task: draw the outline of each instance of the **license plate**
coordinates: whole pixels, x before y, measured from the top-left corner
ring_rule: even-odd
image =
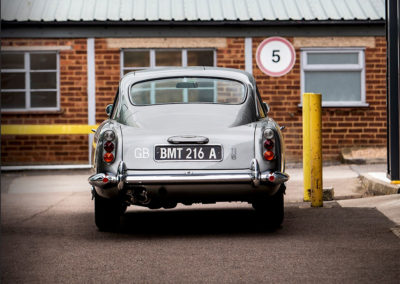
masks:
[[[155,146],[155,160],[164,161],[217,161],[222,160],[222,147],[219,145],[202,145],[180,146],[167,145],[163,146]]]

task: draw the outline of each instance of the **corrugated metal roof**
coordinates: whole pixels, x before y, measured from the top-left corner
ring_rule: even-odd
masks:
[[[385,16],[385,0],[1,0],[1,20],[6,21],[43,21],[47,22],[84,21],[191,21],[197,22],[222,21],[296,21],[363,20],[383,20]]]

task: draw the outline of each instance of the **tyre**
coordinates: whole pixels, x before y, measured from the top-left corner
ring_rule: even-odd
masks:
[[[120,216],[125,212],[126,208],[118,199],[107,199],[100,196],[95,192],[94,197],[94,207],[95,223],[100,231],[114,231],[119,228],[120,220]]]
[[[258,200],[255,200],[252,204],[253,208],[254,208],[261,219],[263,223],[265,223],[268,227],[275,228],[279,228],[284,220],[284,194],[286,186],[283,183],[280,188],[276,194],[272,196],[263,198]]]

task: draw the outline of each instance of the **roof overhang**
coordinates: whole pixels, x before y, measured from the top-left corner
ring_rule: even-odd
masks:
[[[199,22],[187,21],[92,21],[88,22],[82,21],[53,22],[35,21],[20,22],[14,21],[2,21],[1,25],[3,38],[61,38],[92,37],[248,37],[283,36],[385,36],[385,20],[335,20],[327,21],[315,20],[316,21],[303,20],[299,21],[289,20],[287,21],[204,21]]]

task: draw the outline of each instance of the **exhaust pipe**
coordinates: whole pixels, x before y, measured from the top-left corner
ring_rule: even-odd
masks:
[[[146,205],[150,203],[151,201],[151,200],[148,195],[147,189],[144,187],[137,187],[139,188],[135,188],[133,194],[134,192],[135,199],[141,204]]]
[[[133,206],[134,204],[139,205],[148,205],[151,201],[151,200],[148,195],[147,189],[143,187],[134,187],[136,188],[131,188],[126,190],[126,195],[128,198],[128,200]]]

